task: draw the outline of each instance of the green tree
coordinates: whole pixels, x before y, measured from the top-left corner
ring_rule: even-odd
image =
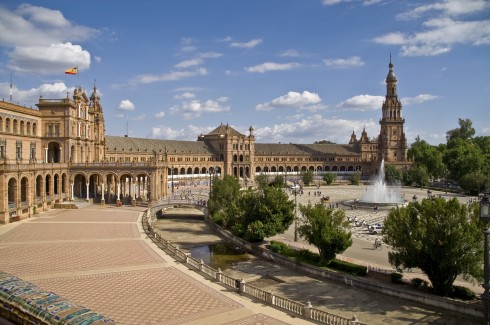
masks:
[[[401,182],[403,178],[402,171],[398,169],[393,165],[385,164],[384,170],[385,174],[385,178],[386,182],[390,184],[397,183]]]
[[[359,183],[361,179],[361,174],[360,172],[356,172],[352,174],[351,175],[349,179],[351,185],[359,185]]]
[[[450,293],[454,281],[458,275],[480,277],[483,252],[481,225],[478,218],[478,203],[468,208],[465,203],[460,203],[456,198],[446,201],[440,197],[433,200],[425,199],[420,202],[410,202],[407,207],[392,209],[385,220],[383,234],[383,241],[392,247],[392,251],[388,253],[390,263],[397,268],[411,268],[418,267],[426,274],[431,282],[435,293],[444,296]]]
[[[336,179],[336,174],[334,173],[327,173],[323,175],[323,181],[325,181],[327,185],[331,185]]]
[[[320,141],[315,141],[314,144],[333,144],[335,143],[328,140],[322,140]]]
[[[480,148],[471,141],[458,138],[450,140],[447,146],[447,149],[443,158],[452,178],[459,181],[462,176],[470,173],[484,170],[485,166],[485,155],[481,152]]]
[[[448,142],[453,139],[458,138],[465,140],[471,139],[474,135],[475,134],[475,130],[472,126],[472,122],[469,118],[464,120],[460,118],[458,120],[459,128],[453,129],[446,132],[446,138]]]
[[[345,212],[340,209],[330,209],[319,203],[313,206],[310,202],[308,205],[299,205],[299,208],[305,219],[303,224],[298,229],[298,234],[309,243],[317,247],[319,251],[320,258],[322,263],[328,263],[337,256],[335,255],[343,252],[352,245],[351,233],[348,229],[348,222],[346,221]]]
[[[429,181],[429,175],[427,171],[427,169],[425,165],[416,165],[416,166],[412,168],[408,171],[409,177],[410,180],[417,185],[422,187],[427,185]]]
[[[210,195],[208,202],[208,208],[210,215],[222,225],[226,227],[228,223],[228,216],[233,214],[237,207],[237,200],[240,195],[240,185],[237,179],[229,175],[225,175],[222,179],[216,177],[213,181],[212,189]]]
[[[256,183],[258,188],[261,189],[262,189],[268,186],[269,183],[268,176],[264,174],[258,174],[260,175],[256,175],[255,180]]]
[[[262,241],[265,237],[270,237],[283,232],[288,229],[294,219],[294,202],[290,200],[287,195],[282,189],[274,187],[266,187],[262,189],[254,191],[248,191],[242,194],[238,200],[238,209],[233,211],[234,215],[229,216],[230,220],[229,227],[233,234],[246,240],[252,242],[257,242]]]
[[[301,179],[302,179],[305,186],[307,186],[313,181],[314,175],[313,171],[309,170],[308,170],[301,172]]]
[[[285,183],[284,181],[284,177],[281,175],[277,175],[273,178],[275,179],[269,185],[280,188],[284,187]]]
[[[436,146],[432,146],[425,141],[420,139],[420,137],[417,137],[415,142],[413,143],[408,151],[408,157],[414,161],[418,166],[425,166],[429,175],[432,175],[436,177],[440,177],[444,176],[442,174],[445,167],[443,161],[443,151]]]
[[[472,194],[474,195],[479,193],[480,192],[485,192],[485,190],[488,185],[489,180],[487,176],[480,172],[473,172],[464,175],[460,178],[459,183],[462,188],[468,191]]]

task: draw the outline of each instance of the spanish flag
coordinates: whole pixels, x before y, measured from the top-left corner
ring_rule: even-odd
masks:
[[[65,74],[76,75],[77,75],[77,73],[78,67],[75,67],[67,70],[65,70]]]

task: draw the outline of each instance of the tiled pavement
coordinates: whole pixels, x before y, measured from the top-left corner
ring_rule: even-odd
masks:
[[[214,282],[206,280],[181,264],[176,263],[157,248],[145,235],[137,221],[142,209],[86,206],[79,210],[52,210],[14,225],[0,226],[0,270],[13,274],[36,285],[45,290],[52,291],[75,303],[92,309],[112,318],[121,324],[234,324],[239,325],[258,324],[271,325],[294,324],[308,324],[304,320],[292,318],[285,313],[253,302],[249,299],[228,291]]]

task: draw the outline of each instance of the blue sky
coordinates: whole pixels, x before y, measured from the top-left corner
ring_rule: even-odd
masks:
[[[63,98],[79,84],[90,93],[95,81],[102,100],[107,134],[124,136],[128,127],[129,136],[169,139],[192,140],[225,122],[247,135],[249,126],[254,126],[257,142],[307,143],[324,139],[339,143],[347,143],[353,130],[359,135],[364,127],[371,138],[377,136],[390,54],[398,80],[398,95],[402,101],[407,140],[411,144],[417,135],[433,144],[445,143],[445,132],[458,126],[458,118],[471,118],[477,135],[490,135],[490,3],[483,0],[396,1],[392,0],[192,0],[123,2],[117,1],[41,1],[22,2],[6,0],[0,6],[0,97],[8,100],[11,73],[13,77],[13,103],[34,107],[40,95],[46,98]],[[64,70],[79,66],[79,76],[64,75]]]

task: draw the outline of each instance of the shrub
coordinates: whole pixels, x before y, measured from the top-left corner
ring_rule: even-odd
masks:
[[[474,292],[470,289],[465,287],[454,285],[456,286],[453,286],[449,296],[453,298],[464,300],[472,300],[476,298],[476,296]]]
[[[335,259],[333,259],[328,266],[328,267],[342,271],[347,272],[354,275],[366,276],[368,272],[367,267],[365,266],[359,265],[352,263]]]
[[[312,252],[311,251],[306,249],[304,249],[297,251],[296,254],[297,261],[318,266],[321,266],[319,254]]]
[[[394,272],[390,274],[391,278],[391,282],[394,283],[402,283],[403,274],[402,276],[402,274],[397,272]]]
[[[412,286],[414,286],[416,288],[428,288],[429,286],[428,280],[427,282],[426,280],[419,278],[413,278],[411,281]]]
[[[269,249],[276,253],[289,257],[294,257],[297,255],[296,251],[285,244],[281,242],[277,241],[271,241]]]

